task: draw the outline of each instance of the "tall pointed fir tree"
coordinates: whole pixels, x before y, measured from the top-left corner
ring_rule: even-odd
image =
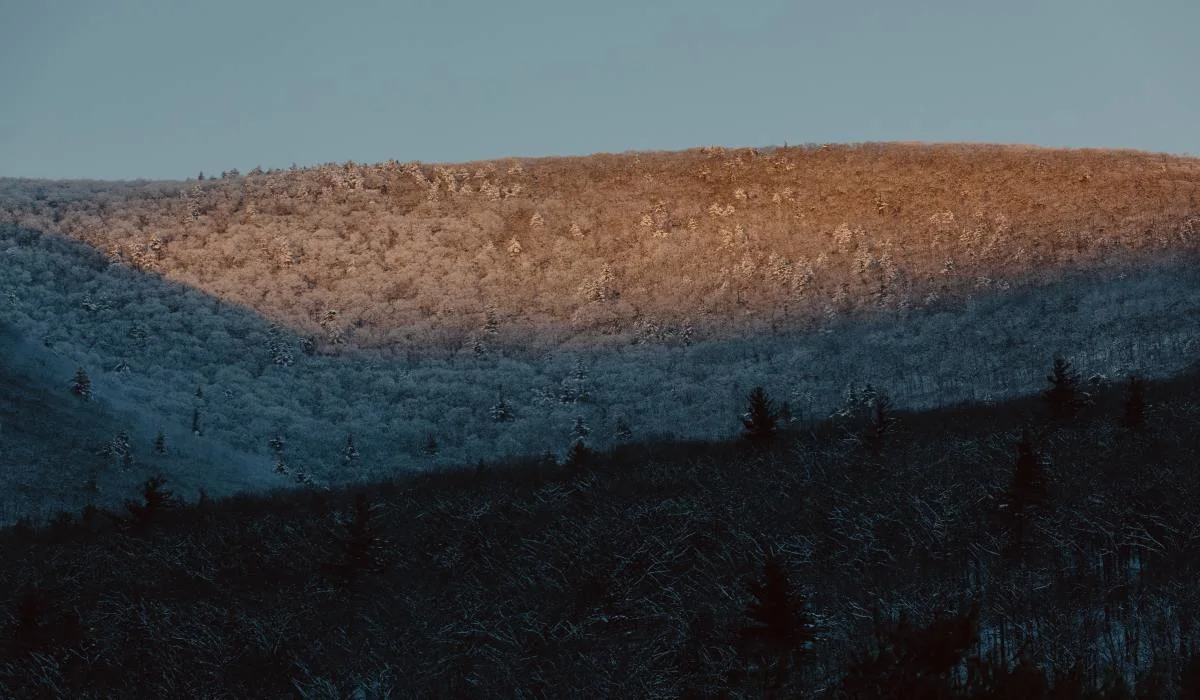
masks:
[[[88,402],[92,397],[92,390],[91,381],[84,369],[81,367],[76,370],[72,388],[72,393],[83,400]]]
[[[153,445],[154,452],[158,455],[165,455],[167,451],[165,443],[165,433],[160,428],[155,438]]]
[[[1121,423],[1125,428],[1135,431],[1141,431],[1146,427],[1145,411],[1146,407],[1145,398],[1145,381],[1139,377],[1131,374],[1127,377],[1123,405],[1123,410]]]
[[[590,461],[593,456],[593,451],[586,445],[585,440],[590,432],[582,416],[577,416],[570,433],[574,441],[566,456],[565,465],[573,467],[578,467]]]
[[[1056,356],[1051,373],[1046,377],[1051,386],[1043,395],[1054,417],[1059,418],[1065,418],[1075,415],[1084,404],[1084,396],[1080,388],[1079,378],[1068,361]]]
[[[357,464],[359,457],[359,453],[354,444],[352,435],[347,435],[346,442],[342,452],[342,462],[344,467],[350,468]]]
[[[770,552],[765,560],[762,579],[752,584],[749,590],[753,597],[744,614],[750,620],[740,631],[738,639],[739,656],[744,660],[756,660],[760,665],[760,672],[765,679],[770,668],[774,669],[774,676],[768,687],[773,691],[779,690],[812,652],[812,647],[817,638],[815,618],[809,610],[805,597],[792,591],[787,570],[783,560],[777,553]]]
[[[743,429],[742,438],[753,444],[763,446],[771,444],[777,435],[777,413],[773,403],[763,388],[759,386],[754,388],[748,396],[747,412],[742,416]]]

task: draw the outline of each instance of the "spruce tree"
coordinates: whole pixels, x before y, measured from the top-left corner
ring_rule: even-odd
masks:
[[[870,414],[864,437],[864,442],[871,450],[877,454],[882,450],[887,435],[893,431],[895,420],[891,414],[891,400],[885,392],[873,392],[871,396]]]
[[[72,393],[85,401],[89,401],[92,396],[92,390],[90,378],[81,366],[76,371],[72,388]]]
[[[615,439],[623,442],[630,441],[633,437],[631,428],[627,421],[623,417],[619,417],[616,419],[615,430]]]
[[[1130,430],[1139,431],[1145,429],[1145,381],[1134,375],[1128,375],[1126,382],[1125,393],[1123,406],[1122,425]]]
[[[1084,404],[1084,396],[1080,388],[1079,378],[1068,361],[1060,357],[1056,357],[1051,373],[1046,378],[1051,384],[1051,388],[1045,391],[1043,395],[1053,415],[1057,418],[1064,418],[1074,416]]]
[[[742,418],[744,429],[742,437],[753,444],[760,445],[767,445],[774,441],[777,431],[777,415],[775,407],[763,388],[759,386],[754,388],[748,396],[748,406],[746,414]]]
[[[366,493],[360,492],[355,495],[354,518],[342,524],[343,531],[337,539],[338,561],[321,563],[321,569],[326,572],[338,574],[351,584],[362,573],[381,573],[388,570],[379,526],[373,517],[372,508],[368,503]]]
[[[792,670],[803,662],[811,652],[816,636],[816,625],[804,596],[793,593],[782,557],[771,551],[765,560],[762,580],[751,585],[749,591],[753,597],[744,614],[751,621],[741,629],[739,637],[739,654],[744,660],[748,656],[755,656],[763,666],[764,675],[769,664],[775,667],[775,678],[771,686],[776,691],[786,683]]]
[[[497,403],[492,406],[489,411],[489,416],[493,422],[510,422],[516,419],[511,406],[501,394],[498,398]]]
[[[165,511],[182,505],[182,498],[165,488],[166,480],[162,475],[154,475],[143,484],[143,504],[127,499],[124,504],[130,516],[124,517],[118,515],[110,517],[119,524],[128,526],[143,527],[153,522]]]
[[[165,439],[165,435],[161,428],[158,432],[154,441],[154,452],[159,455],[166,455]]]
[[[359,457],[359,454],[353,443],[352,435],[347,435],[346,442],[342,454],[342,458],[343,466],[347,467],[351,467],[355,465]]]

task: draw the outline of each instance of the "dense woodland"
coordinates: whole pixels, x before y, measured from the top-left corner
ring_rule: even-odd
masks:
[[[870,144],[629,154],[444,165],[390,162],[203,176],[188,182],[60,182],[0,179],[0,527],[0,697],[1014,697],[1200,697],[1196,572],[1200,324],[1200,160],[1143,153],[967,145]]]
[[[23,524],[3,534],[0,599],[6,599],[0,693],[5,697],[464,697],[1174,698],[1200,694],[1199,543],[1199,374],[1153,383],[1134,378],[1086,393],[1068,361],[1047,366],[1044,393],[998,405],[963,405],[920,413],[894,412],[884,391],[864,392],[828,421],[788,424],[767,390],[751,391],[734,442],[637,442],[600,455],[579,444],[567,464],[530,461],[450,470],[331,491],[307,489],[183,503],[161,479],[149,479],[120,512],[87,511],[39,529]]]

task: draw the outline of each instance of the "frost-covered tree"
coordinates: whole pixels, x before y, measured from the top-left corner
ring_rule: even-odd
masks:
[[[111,443],[111,453],[120,458],[121,464],[123,469],[128,470],[132,468],[133,464],[132,448],[129,432],[122,430],[116,434]]]
[[[485,308],[485,320],[484,333],[490,337],[494,338],[498,335],[499,329],[499,320],[496,307],[492,304],[488,304]]]
[[[578,359],[569,375],[562,381],[560,389],[560,400],[563,404],[590,400],[590,393],[588,385],[588,375],[582,359]]]
[[[615,430],[615,440],[624,442],[633,439],[632,431],[630,426],[623,416],[616,419]]]
[[[501,394],[496,404],[489,409],[489,416],[493,422],[510,422],[514,420],[515,416],[513,412],[512,407]]]
[[[85,401],[89,401],[92,397],[92,388],[90,379],[84,369],[80,367],[76,371],[72,388],[72,393]]]
[[[571,437],[576,440],[583,440],[590,434],[590,430],[586,424],[582,416],[577,416],[573,424],[571,431]]]
[[[343,466],[347,467],[351,467],[355,465],[359,458],[359,453],[354,444],[352,435],[347,435],[346,442],[342,452],[342,458]]]
[[[279,366],[288,366],[292,364],[295,359],[289,344],[283,336],[283,331],[279,326],[274,324],[269,328],[268,347],[268,352],[272,363]]]

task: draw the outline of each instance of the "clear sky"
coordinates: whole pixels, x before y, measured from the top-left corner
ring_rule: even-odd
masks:
[[[608,0],[583,3],[566,0],[314,0],[0,0],[0,176],[119,179],[192,177],[224,170],[386,159],[450,162],[513,156],[569,155],[649,149],[870,141],[972,141],[1078,147],[1115,147],[1200,155],[1200,0],[825,0]]]

